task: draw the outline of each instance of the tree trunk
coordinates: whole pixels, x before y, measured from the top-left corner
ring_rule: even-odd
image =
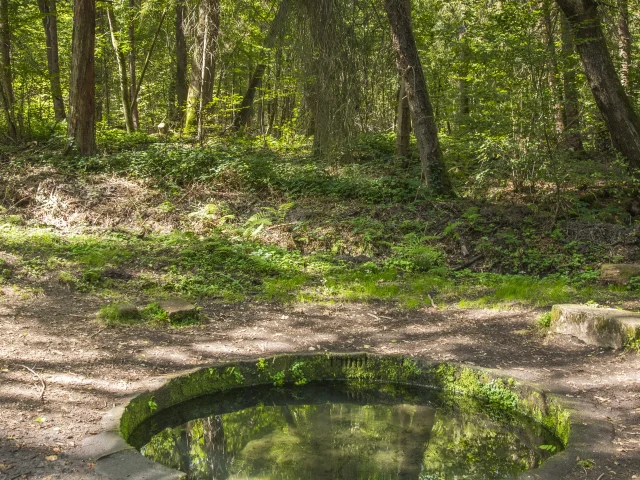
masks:
[[[411,111],[413,126],[417,141],[422,165],[422,180],[435,194],[446,195],[453,195],[453,188],[444,164],[438,137],[438,132],[430,99],[411,24],[410,9],[410,2],[406,0],[385,0],[385,8],[391,27],[393,45],[397,55],[397,65],[399,72],[403,79]]]
[[[95,72],[95,0],[75,0],[74,5],[72,49],[72,59],[70,89],[70,97],[68,131],[68,137],[74,140],[78,150],[83,155],[92,155],[96,153],[95,132]]]
[[[547,61],[547,79],[553,103],[552,107],[555,126],[555,132],[559,137],[563,134],[566,122],[564,114],[562,91],[560,87],[557,53],[556,50],[554,30],[551,12],[550,0],[542,0],[543,19],[546,39]]]
[[[175,32],[176,40],[176,59],[177,63],[176,76],[176,94],[178,107],[181,117],[184,112],[186,104],[188,91],[187,78],[187,63],[188,59],[187,50],[187,46],[184,31],[185,0],[177,0],[176,5]]]
[[[465,39],[466,31],[466,25],[462,24],[459,30],[458,38],[460,45],[459,62],[460,60],[460,74],[458,82],[459,96],[459,104],[458,109],[459,119],[458,123],[462,125],[465,124],[470,113],[469,82],[467,79],[468,71],[468,66],[469,48]]]
[[[209,105],[213,98],[213,88],[215,76],[217,45],[220,25],[220,12],[219,1],[216,7],[210,10],[209,28],[209,35],[207,53],[204,58],[205,64],[205,69],[203,79],[203,92],[202,97],[204,106]]]
[[[129,0],[129,5],[131,12],[130,11],[131,18],[128,29],[129,51],[128,59],[129,61],[130,95],[132,121],[134,130],[139,130],[139,121],[138,104],[136,96],[136,62],[135,26],[133,12],[136,6],[136,0]]]
[[[408,98],[407,97],[403,79],[401,77],[400,82],[400,86],[398,99],[397,120],[396,155],[405,159],[404,164],[408,163],[406,160],[409,156],[411,125],[411,115]]]
[[[42,20],[44,29],[47,49],[47,59],[54,113],[56,121],[61,121],[65,120],[66,116],[62,92],[61,88],[58,47],[57,22],[57,13],[56,0],[38,0],[39,9],[43,16]]]
[[[14,111],[14,96],[12,80],[11,59],[11,46],[10,41],[11,35],[8,14],[8,4],[9,0],[0,0],[0,95],[3,108],[8,129],[8,135],[12,140],[17,141],[19,136]]]
[[[620,78],[627,94],[631,96],[632,88],[630,77],[631,69],[632,40],[629,25],[629,13],[628,0],[618,0],[618,24],[619,50],[621,59]]]
[[[241,103],[238,107],[238,111],[234,119],[233,125],[233,129],[237,131],[247,126],[252,113],[252,109],[256,91],[260,87],[266,68],[266,64],[260,62],[257,66],[250,80],[248,88]],[[272,49],[276,40],[281,31],[287,17],[290,4],[290,0],[281,0],[276,14],[264,42],[264,49]]]
[[[565,15],[560,11],[562,47],[563,71],[564,107],[565,114],[564,143],[566,147],[577,152],[583,152],[584,150],[580,131],[581,125],[579,105],[579,94],[577,84],[576,74],[573,56],[574,52],[574,43],[571,28]]]
[[[120,81],[121,100],[125,122],[126,130],[129,134],[135,130],[133,120],[131,106],[129,86],[127,71],[127,64],[124,53],[120,47],[118,40],[116,37],[116,26],[114,16],[110,8],[106,7],[107,16],[109,27],[111,40],[116,56]]]
[[[632,168],[636,169],[640,168],[640,118],[634,110],[617,74],[603,35],[598,12],[598,4],[596,0],[556,0],[571,24],[576,42],[576,49],[580,55],[583,66],[597,105],[604,118],[611,136],[613,145],[627,160]]]
[[[211,76],[211,71],[213,64],[213,60],[216,54],[219,29],[219,22],[220,0],[201,0],[199,8],[199,14],[191,72],[185,114],[185,129],[187,133],[191,133],[192,129],[196,126],[202,113],[200,107],[204,102],[206,94],[207,81]]]

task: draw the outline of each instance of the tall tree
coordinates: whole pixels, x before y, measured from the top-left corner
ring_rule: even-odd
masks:
[[[413,126],[417,141],[422,165],[422,180],[434,193],[444,195],[453,195],[453,189],[442,156],[434,114],[416,44],[411,21],[410,0],[385,0],[384,5],[391,26],[393,46],[396,52],[398,70],[403,79],[411,111]]]
[[[459,28],[458,33],[458,38],[460,50],[458,57],[459,57],[460,69],[458,81],[459,96],[458,115],[460,124],[465,123],[470,112],[470,102],[469,91],[468,70],[469,46],[466,38],[467,28],[466,24],[463,22]]]
[[[411,114],[409,104],[404,85],[404,81],[401,77],[398,100],[396,127],[396,155],[405,159],[403,164],[407,164],[406,160],[409,156],[411,125]]]
[[[251,115],[256,92],[260,86],[267,67],[266,62],[261,62],[256,67],[250,80],[248,88],[238,108],[233,124],[234,130],[239,130],[248,125]],[[273,48],[275,42],[282,29],[287,17],[291,0],[281,0],[276,14],[264,42],[264,47],[266,50]]]
[[[622,84],[625,88],[627,94],[631,94],[632,88],[630,75],[631,71],[632,41],[629,24],[629,9],[628,0],[618,0],[618,25],[619,47],[621,62],[620,75]]]
[[[564,109],[563,95],[561,86],[556,48],[554,25],[551,8],[550,4],[551,0],[542,0],[543,19],[547,54],[547,79],[553,102],[553,113],[555,121],[555,130],[558,135],[562,135],[566,123]]]
[[[57,11],[56,0],[38,0],[39,9],[43,16],[42,20],[44,29],[47,49],[47,60],[51,91],[53,103],[55,119],[62,122],[66,117],[60,79],[59,55],[58,50],[57,15]]]
[[[111,8],[107,5],[106,10],[110,33],[111,42],[115,52],[120,82],[121,102],[125,121],[126,131],[130,133],[134,131],[135,129],[132,113],[131,104],[130,89],[128,77],[128,67],[124,52],[117,37],[117,29],[116,20]]]
[[[185,116],[185,131],[190,132],[196,124],[201,128],[201,118],[208,87],[213,83],[207,80],[212,78],[212,69],[217,50],[219,26],[220,0],[201,0],[198,12],[198,19],[189,85]]]
[[[84,155],[92,155],[96,153],[95,132],[95,17],[96,12],[95,0],[75,0],[74,4],[72,46],[72,57],[69,110],[68,137],[74,141],[79,152]]]
[[[621,82],[617,74],[604,37],[599,16],[597,0],[556,0],[571,25],[576,42],[575,46],[580,56],[586,75],[597,105],[605,120],[614,146],[627,160],[632,168],[640,169],[640,118],[633,108]]]
[[[187,46],[184,30],[184,20],[186,9],[185,0],[177,0],[175,8],[176,9],[175,22],[176,54],[176,93],[178,108],[181,116],[183,114],[186,104],[188,92],[187,75],[187,65],[188,61]]]
[[[139,126],[139,121],[138,104],[136,96],[137,89],[136,86],[136,53],[135,30],[135,16],[136,0],[129,0],[129,5],[130,9],[129,13],[130,17],[128,28],[128,32],[129,50],[128,54],[129,70],[130,88],[131,112],[133,126],[134,130],[138,130]]]
[[[8,7],[9,0],[0,0],[0,94],[5,117],[7,124],[9,137],[14,141],[18,140],[18,129],[16,123],[14,111],[14,96],[12,79],[11,56],[11,34],[9,22]]]
[[[564,114],[564,141],[567,148],[572,149],[576,152],[583,152],[584,150],[580,129],[581,125],[580,112],[580,102],[576,74],[576,65],[577,61],[574,60],[574,47],[573,36],[571,28],[565,15],[560,11],[561,29],[562,51],[563,68]]]

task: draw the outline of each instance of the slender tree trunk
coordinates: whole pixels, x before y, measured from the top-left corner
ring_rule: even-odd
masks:
[[[133,13],[136,6],[136,0],[129,0],[129,3],[131,18],[128,29],[129,51],[129,65],[130,91],[131,111],[132,121],[134,130],[138,130],[139,126],[139,121],[138,104],[136,96],[136,53],[135,30],[135,25]]]
[[[572,149],[576,152],[584,152],[581,133],[580,134],[581,123],[579,105],[579,93],[577,85],[576,70],[575,62],[573,58],[574,50],[574,46],[573,37],[569,23],[565,15],[560,11],[562,47],[563,72],[564,106],[565,116],[564,143],[567,148]]]
[[[74,5],[72,51],[72,57],[68,130],[68,135],[75,143],[79,152],[83,155],[92,155],[96,153],[95,132],[95,16],[95,0],[75,0]]]
[[[188,91],[187,78],[187,63],[188,59],[187,50],[187,46],[184,31],[185,0],[177,0],[176,5],[175,30],[176,42],[176,59],[177,63],[176,76],[176,94],[179,112],[182,117],[186,104]]]
[[[11,59],[11,36],[8,13],[8,6],[9,0],[0,0],[0,95],[3,108],[8,129],[8,135],[12,140],[17,141],[19,136],[14,110],[14,103],[15,101],[12,80]]]
[[[403,79],[411,111],[413,126],[417,141],[422,165],[422,180],[434,193],[444,195],[453,195],[453,188],[443,161],[433,109],[430,99],[412,28],[410,13],[410,2],[406,0],[385,0],[385,8],[391,27],[393,45],[397,55],[397,65],[399,72]]]
[[[120,81],[121,100],[125,122],[126,130],[129,134],[135,130],[133,121],[130,96],[128,76],[127,73],[127,64],[124,53],[120,47],[116,34],[117,27],[115,23],[115,19],[110,7],[106,8],[111,40],[116,56]]]
[[[613,145],[628,161],[631,167],[635,169],[640,168],[640,118],[634,110],[617,74],[603,35],[598,12],[598,4],[596,0],[556,0],[558,4],[565,14],[572,28],[576,42],[576,49],[580,55],[583,66],[597,105],[604,118],[611,136]]]
[[[56,0],[38,0],[39,9],[43,16],[42,20],[44,29],[47,49],[47,59],[54,113],[56,121],[60,121],[65,120],[66,116],[61,86],[60,77],[58,46],[57,23],[57,11]]]
[[[204,101],[206,81],[208,77],[206,72],[211,70],[216,53],[219,28],[219,24],[216,24],[215,19],[219,18],[220,0],[201,0],[199,8],[199,14],[191,72],[185,114],[185,129],[189,134],[197,124],[199,116],[200,106]]]
[[[233,123],[233,129],[237,131],[247,126],[252,113],[252,109],[257,89],[260,87],[266,68],[266,64],[260,62],[256,67],[250,80],[248,88],[239,107]],[[264,42],[264,49],[272,49],[282,29],[287,17],[291,0],[281,0],[276,14]]]
[[[618,0],[618,24],[619,50],[621,59],[620,78],[627,94],[631,96],[632,88],[630,76],[631,72],[632,40],[629,25],[629,11],[628,0]]]
[[[465,124],[470,113],[469,82],[467,78],[468,72],[468,66],[469,48],[465,38],[466,32],[466,25],[462,24],[459,30],[458,37],[460,45],[459,61],[460,63],[460,74],[458,82],[459,96],[458,115],[459,113],[459,124]]]
[[[399,90],[397,116],[396,155],[405,159],[404,163],[406,166],[409,155],[411,124],[411,115],[408,98],[406,92],[403,79],[401,77]]]
[[[556,50],[554,26],[553,25],[550,0],[542,0],[543,19],[546,39],[547,61],[547,79],[553,102],[553,113],[556,133],[559,137],[564,131],[566,122],[564,114],[564,104],[562,92],[560,85],[557,54]]]
[[[210,10],[210,16],[208,26],[209,34],[207,54],[204,58],[205,63],[205,67],[203,79],[203,92],[202,97],[204,106],[209,105],[213,98],[213,90],[215,75],[217,46],[220,24],[220,12],[219,1],[217,6]],[[215,44],[209,44],[209,42],[215,42]]]

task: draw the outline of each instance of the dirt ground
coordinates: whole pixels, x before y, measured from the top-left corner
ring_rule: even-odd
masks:
[[[567,337],[540,335],[534,325],[538,312],[485,310],[403,311],[384,304],[352,305],[291,305],[244,304],[231,306],[201,303],[208,321],[205,325],[180,329],[139,326],[104,329],[93,320],[102,301],[70,290],[50,290],[29,299],[21,298],[8,289],[0,298],[0,479],[96,479],[92,464],[78,452],[84,440],[99,433],[101,416],[125,398],[150,386],[160,376],[223,360],[260,357],[283,352],[332,351],[367,351],[382,354],[405,354],[432,360],[443,360],[501,369],[509,376],[545,384],[548,389],[567,396],[583,397],[597,415],[610,421],[616,431],[612,450],[594,455],[595,468],[585,470],[577,464],[569,479],[640,479],[640,356],[601,350]],[[41,401],[42,382],[25,367],[33,369],[47,384]]]

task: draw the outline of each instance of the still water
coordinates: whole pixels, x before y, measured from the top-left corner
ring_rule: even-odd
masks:
[[[475,399],[455,397],[424,388],[392,385],[361,386],[339,382],[280,388],[270,387],[246,388],[200,398],[157,415],[139,427],[129,440],[148,458],[186,473],[189,480],[453,480],[512,479],[525,470],[537,467],[546,458],[562,449],[561,443],[544,429],[527,418],[506,414]]]

